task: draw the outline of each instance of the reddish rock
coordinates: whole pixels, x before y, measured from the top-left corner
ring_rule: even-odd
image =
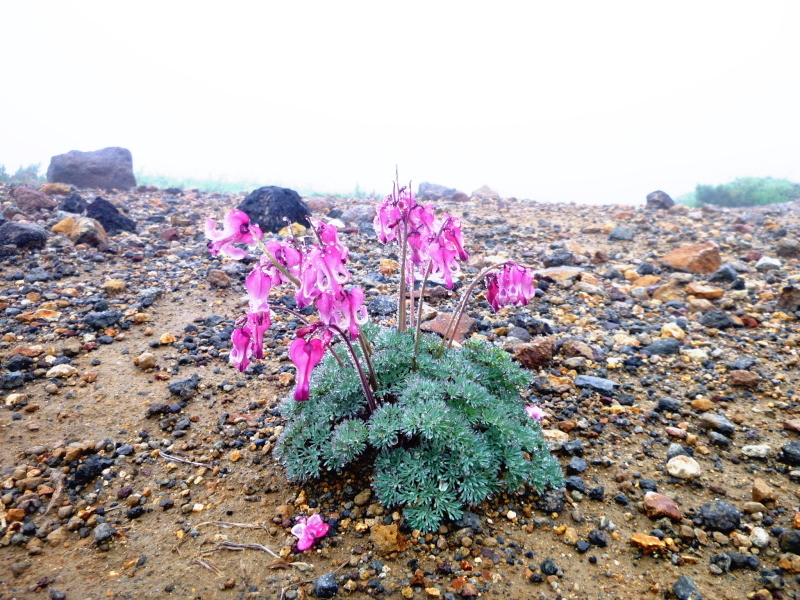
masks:
[[[159,236],[161,240],[168,241],[176,241],[180,240],[182,236],[179,230],[173,227],[166,230],[162,232]]]
[[[685,439],[688,437],[688,433],[684,430],[676,427],[665,427],[665,431],[669,436],[674,437],[680,439]]]
[[[546,365],[552,360],[555,348],[555,340],[549,336],[545,338],[537,338],[528,343],[520,344],[514,346],[514,359],[518,361],[522,366],[528,369],[534,369]]]
[[[231,284],[231,280],[229,276],[224,272],[218,269],[213,269],[208,272],[207,280],[209,284],[213,287],[220,288],[228,288]]]
[[[784,422],[783,426],[785,430],[792,431],[800,434],[800,419],[789,419]]]
[[[10,196],[25,213],[31,213],[41,209],[54,209],[59,203],[46,194],[36,190],[32,190],[24,186],[14,186],[10,192]]]
[[[751,251],[742,257],[742,262],[756,262],[764,256],[759,252],[755,251]]]
[[[443,336],[447,329],[453,313],[440,313],[437,317],[421,325],[421,330]],[[463,343],[468,335],[472,330],[476,321],[464,313],[461,318],[455,335],[453,338],[456,343]]]
[[[754,372],[743,370],[733,370],[728,375],[728,381],[730,385],[748,387],[757,387],[761,379],[761,376]]]
[[[687,285],[686,289],[687,293],[701,299],[717,299],[722,298],[724,294],[724,290],[720,288],[695,282],[692,282]]]
[[[630,544],[642,550],[643,554],[650,554],[658,552],[664,552],[666,545],[664,541],[656,537],[637,532],[634,532],[631,537]]]
[[[561,346],[560,354],[567,357],[583,357],[589,360],[594,360],[594,354],[591,347],[584,342],[573,340],[568,340]]]
[[[697,273],[709,274],[719,269],[721,265],[721,259],[718,245],[710,241],[702,244],[678,247],[667,254],[660,259],[662,263],[672,268]]]
[[[644,503],[648,517],[653,518],[667,517],[675,521],[679,521],[682,517],[681,511],[675,502],[667,496],[653,492],[647,492],[644,497]]]

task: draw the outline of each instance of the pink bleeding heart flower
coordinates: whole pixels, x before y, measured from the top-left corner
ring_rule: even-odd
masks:
[[[288,353],[297,370],[297,383],[294,394],[295,401],[304,401],[309,398],[310,376],[314,368],[322,359],[325,350],[322,340],[315,338],[307,342],[304,338],[300,337],[293,341],[290,345]]]
[[[264,344],[264,337],[271,325],[270,310],[260,311],[247,313],[247,319],[252,332],[252,356],[256,359],[264,359],[264,354],[263,346]]]
[[[487,275],[487,291],[486,295],[487,301],[496,313],[502,305],[510,304],[526,305],[535,296],[534,277],[533,271],[515,263],[504,266],[500,272]]]
[[[396,229],[402,218],[402,214],[400,208],[394,203],[391,195],[376,208],[376,215],[373,221],[373,225],[379,240],[384,244],[397,239]]]
[[[363,289],[356,286],[350,290],[341,292],[335,296],[327,293],[320,294],[316,299],[315,303],[320,315],[321,322],[327,325],[335,325],[349,332],[351,339],[357,339],[362,325],[368,320],[366,309],[363,305],[364,295]]]
[[[308,550],[314,543],[316,539],[324,537],[329,532],[329,525],[323,521],[319,514],[315,514],[307,519],[300,517],[297,519],[297,523],[291,530],[292,535],[298,538],[297,548],[301,551]]]
[[[303,257],[301,252],[291,244],[286,243],[275,240],[272,240],[265,243],[266,250],[275,258],[275,260],[293,276],[299,278]],[[275,266],[267,256],[260,257],[260,263],[265,272],[271,276],[273,284],[286,283],[290,283],[290,280],[282,273]]]
[[[447,289],[453,289],[453,275],[460,271],[460,267],[456,261],[458,253],[447,245],[440,242],[441,236],[429,246],[429,254],[432,264],[431,275],[439,280],[443,280]]]
[[[318,235],[321,241],[324,246],[332,246],[338,251],[345,262],[347,261],[349,252],[348,248],[341,243],[338,238],[338,230],[334,225],[328,224],[318,221],[312,221],[312,223],[315,227]]]
[[[250,217],[241,210],[232,210],[225,217],[222,230],[216,230],[216,222],[212,219],[206,218],[205,235],[208,240],[208,248],[212,255],[216,256],[220,253],[229,258],[240,260],[246,257],[247,253],[243,250],[234,246],[233,243],[240,243],[251,244],[262,238],[263,234],[258,225],[250,223]]]
[[[449,245],[451,249],[455,251],[460,261],[466,261],[470,257],[463,247],[463,237],[461,228],[461,224],[459,219],[446,214],[444,220],[444,224],[442,228],[442,235]]]
[[[234,330],[231,337],[232,348],[229,355],[229,360],[240,372],[244,372],[250,364],[250,358],[253,354],[253,332],[247,321],[241,323],[236,324],[241,326],[237,326]]]
[[[533,405],[529,405],[524,408],[528,417],[538,420],[540,420],[546,416],[546,414],[540,407]]]

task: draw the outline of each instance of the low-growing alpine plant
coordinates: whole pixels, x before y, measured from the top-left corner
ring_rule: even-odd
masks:
[[[526,406],[519,392],[529,384],[531,376],[500,349],[475,340],[454,346],[454,338],[468,301],[481,280],[486,280],[486,299],[495,311],[507,304],[527,304],[535,294],[534,273],[519,264],[509,262],[488,266],[466,286],[443,337],[421,333],[422,300],[428,282],[433,279],[451,289],[465,259],[460,220],[450,215],[435,216],[433,205],[420,205],[410,191],[396,182],[392,193],[378,206],[374,224],[380,242],[397,245],[401,268],[396,326],[388,329],[368,322],[363,289],[350,283],[351,276],[347,268],[348,250],[340,241],[335,226],[312,220],[316,242],[264,240],[262,232],[242,211],[230,211],[220,231],[210,218],[205,229],[210,252],[238,260],[247,254],[234,243],[257,245],[263,253],[245,283],[250,301],[247,314],[236,322],[229,360],[243,372],[253,359],[263,358],[263,339],[274,310],[288,311],[303,323],[289,347],[289,355],[297,370],[294,394],[282,402],[280,409],[287,422],[274,451],[290,480],[303,482],[329,471],[339,472],[359,457],[374,459],[373,488],[385,507],[402,507],[410,527],[426,532],[434,530],[444,518],[457,519],[467,506],[474,506],[501,490],[514,492],[526,485],[537,491],[562,483],[559,463],[549,454],[539,423],[544,413],[536,406]],[[268,303],[272,287],[291,284],[297,303],[297,311]],[[317,310],[312,318],[301,313],[307,306]]]

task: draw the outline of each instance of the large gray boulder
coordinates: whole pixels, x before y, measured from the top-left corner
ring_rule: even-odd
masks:
[[[111,147],[89,152],[73,151],[52,157],[47,173],[47,182],[70,184],[82,189],[129,190],[136,187],[136,180],[133,172],[132,157],[130,150],[119,147]]]
[[[667,210],[674,206],[675,204],[674,200],[666,193],[660,190],[656,190],[648,194],[646,198],[646,204],[645,208],[649,210]]]

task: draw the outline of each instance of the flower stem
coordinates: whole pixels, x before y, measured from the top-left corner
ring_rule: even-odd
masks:
[[[354,364],[359,375],[363,391],[371,411],[373,414],[377,409],[377,404],[368,380],[362,368],[352,344],[346,335],[335,325],[330,326],[333,330],[337,331],[346,344],[350,352]]]
[[[465,291],[461,298],[456,310],[453,314],[444,335],[438,352],[437,357],[441,357],[445,347],[450,347],[458,329],[459,324],[467,303],[477,283],[493,270],[512,263],[509,261],[505,261],[488,267],[478,274],[472,281]]]
[[[378,383],[373,364],[371,359],[372,349],[363,331],[359,330],[359,334],[358,338],[369,372],[369,378],[373,391],[378,392]]]
[[[301,283],[300,280],[293,276],[284,266],[280,264],[277,260],[269,251],[266,247],[262,240],[258,239],[257,242],[262,251],[276,268],[289,280],[297,287],[301,287]]]
[[[415,371],[417,367],[417,359],[421,333],[421,327],[423,307],[424,293],[427,281],[431,272],[433,261],[429,260],[420,289],[420,295],[418,305],[418,309],[415,327],[415,339],[413,365]]]

